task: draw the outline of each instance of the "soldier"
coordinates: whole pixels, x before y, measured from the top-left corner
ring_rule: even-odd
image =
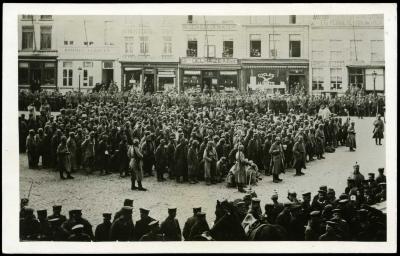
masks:
[[[129,159],[130,157],[129,167],[131,170],[131,190],[147,191],[147,189],[143,188],[142,184],[143,174],[142,166],[143,166],[142,162],[143,156],[139,148],[139,142],[138,138],[133,140],[133,145],[129,147],[128,154]],[[135,183],[137,179],[138,186],[137,188],[135,184]]]
[[[129,199],[125,199],[123,204],[123,208],[125,206],[133,207],[133,200]],[[118,212],[115,213],[113,221],[114,222],[122,215],[123,209],[122,207]]]
[[[336,225],[336,223],[332,221],[326,221],[326,232],[322,235],[319,237],[319,241],[339,241],[342,239],[337,233],[335,229]]]
[[[25,214],[23,219],[20,219],[20,240],[36,240],[38,237],[40,233],[40,224],[36,218],[33,213],[35,211],[31,208],[25,208]]]
[[[129,166],[128,151],[128,147],[127,140],[128,140],[126,135],[123,135],[122,141],[119,143],[118,150],[118,164],[120,176],[122,178],[128,176],[127,174]]]
[[[55,205],[51,208],[53,209],[53,214],[49,216],[48,217],[49,221],[50,220],[54,218],[58,218],[60,223],[62,223],[66,221],[66,216],[61,214],[62,206],[60,205]]]
[[[293,147],[294,161],[294,167],[296,171],[295,177],[296,176],[300,176],[305,174],[301,171],[301,170],[304,165],[305,165],[304,160],[304,154],[306,153],[303,146],[303,135],[302,137],[301,135],[297,137],[297,140]]]
[[[162,234],[160,234],[160,230],[159,223],[157,220],[153,220],[148,224],[149,230],[148,232],[141,237],[139,241],[165,241],[164,235]]]
[[[301,205],[297,203],[295,203],[291,205],[290,210],[290,219],[288,233],[290,237],[290,240],[295,241],[303,241],[305,232],[304,225],[303,221],[301,217]]]
[[[95,232],[95,241],[99,242],[102,241],[112,241],[110,238],[110,231],[112,223],[111,222],[111,213],[103,213],[103,223],[100,224],[96,227]]]
[[[149,228],[148,224],[155,220],[151,217],[149,215],[150,210],[144,208],[140,208],[140,220],[137,221],[135,227],[135,240],[140,240],[141,237],[145,234],[149,232]]]
[[[297,198],[297,193],[293,191],[288,191],[288,195],[287,198],[289,201],[290,202],[295,204],[299,204],[300,203],[298,199]]]
[[[322,235],[321,223],[320,212],[318,211],[314,211],[310,213],[310,220],[309,220],[305,230],[305,241],[318,241],[320,236]]]
[[[350,239],[349,234],[350,228],[349,230],[349,225],[346,220],[343,219],[341,215],[342,210],[340,209],[334,209],[332,210],[333,216],[334,217],[330,220],[335,222],[338,233],[339,236],[343,238],[341,239],[348,240]]]
[[[199,163],[198,154],[198,150],[199,144],[197,140],[193,140],[189,149],[187,157],[188,166],[188,170],[189,180],[190,184],[194,184],[198,183],[198,181],[197,177],[199,176],[198,173]]]
[[[58,165],[58,161],[57,156],[58,158],[57,151],[59,144],[60,146],[61,141],[62,133],[60,129],[57,129],[53,136],[51,140],[51,154],[52,152],[51,159],[51,164],[56,170],[60,167]]]
[[[356,140],[355,133],[356,135],[355,128],[355,124],[356,123],[352,122],[351,123],[347,130],[347,135],[346,146],[349,147],[349,151],[356,151],[354,150],[356,147]]]
[[[302,209],[303,214],[302,215],[304,222],[304,224],[306,224],[308,217],[311,211],[311,192],[307,192],[302,194],[302,199],[303,199],[301,203]]]
[[[269,152],[272,156],[273,168],[272,166],[273,182],[276,183],[280,182],[283,180],[279,178],[279,174],[284,171],[284,158],[283,149],[281,143],[280,137],[276,137],[275,140],[270,149]]]
[[[30,200],[26,198],[22,198],[20,202],[20,219],[23,219],[25,215],[27,206],[28,206],[29,201]]]
[[[163,176],[164,172],[165,173],[167,165],[167,157],[165,145],[165,140],[161,138],[160,143],[155,152],[155,167],[157,174],[157,181],[159,182],[166,181],[166,180]]]
[[[113,222],[110,228],[110,240],[113,241],[131,241],[135,240],[135,225],[133,224],[132,217],[132,212],[133,208],[129,206],[124,206],[122,209],[122,215],[117,219]]]
[[[60,145],[59,145],[57,149],[58,163],[58,167],[60,174],[60,178],[64,180],[65,179],[72,179],[75,178],[71,176],[70,153],[68,150],[67,145],[67,138],[64,136],[62,136]],[[67,176],[66,178],[64,176],[64,172],[66,172]]]
[[[68,237],[67,241],[74,242],[88,242],[92,241],[91,237],[86,233],[84,231],[84,225],[82,224],[76,224],[71,228],[71,232],[72,234]]]
[[[28,165],[29,169],[34,169],[38,168],[38,163],[37,154],[38,156],[37,147],[37,137],[35,136],[35,132],[32,128],[30,131],[29,129],[29,134],[27,138],[26,139],[26,145],[28,161]]]
[[[379,175],[376,178],[376,183],[378,184],[384,182],[386,182],[386,176],[384,174],[384,168],[378,168]]]
[[[275,223],[276,221],[277,216],[281,213],[284,208],[284,205],[282,203],[278,202],[278,195],[276,191],[274,191],[274,193],[271,197],[272,202],[273,200],[273,209],[271,210],[271,214],[270,218],[274,221],[271,223]]]
[[[168,208],[168,216],[161,224],[161,232],[164,236],[166,241],[180,241],[182,240],[181,229],[178,220],[176,219],[176,215],[177,209],[175,208]]]
[[[251,203],[250,209],[249,209],[248,213],[252,214],[254,218],[258,219],[256,220],[261,220],[262,216],[262,211],[260,205],[260,199],[256,198],[252,198]]]
[[[49,225],[50,229],[50,236],[49,240],[52,241],[66,241],[69,235],[66,231],[61,228],[61,219],[56,217],[57,218],[52,218],[48,220]]]
[[[72,231],[72,227],[73,227],[78,224],[82,224],[83,226],[83,232],[87,234],[89,237],[89,238],[93,240],[94,237],[92,229],[92,225],[84,218],[82,217],[82,213],[80,209],[74,209],[69,212],[70,214],[69,219],[62,224],[62,228],[69,233]]]
[[[200,236],[205,232],[210,230],[209,226],[206,220],[206,214],[202,212],[198,212],[196,215],[196,221],[193,225],[190,231],[188,240],[192,240],[191,241],[198,239],[196,237]]]
[[[69,157],[70,157],[71,172],[73,172],[77,170],[77,160],[76,162],[77,156],[77,148],[75,138],[75,134],[74,132],[70,132],[66,144],[67,142],[67,146],[68,150],[70,153]]]
[[[189,217],[186,221],[183,229],[183,233],[182,234],[185,240],[189,240],[189,238],[190,232],[192,227],[196,221],[196,214],[199,212],[201,212],[201,207],[195,207],[197,208],[193,208],[193,216]]]
[[[84,163],[86,170],[87,173],[92,173],[94,169],[95,149],[95,136],[94,132],[90,132],[89,136],[87,136],[85,140],[82,142],[81,147],[83,153]]]
[[[144,143],[141,147],[141,149],[143,156],[143,170],[145,175],[148,176],[153,176],[152,169],[154,162],[154,146],[151,140],[151,136],[149,135],[148,134],[145,138],[145,142]]]
[[[40,227],[40,231],[39,233],[38,240],[43,241],[50,241],[51,233],[50,229],[50,225],[48,221],[47,214],[47,210],[38,210],[37,213],[38,218]]]

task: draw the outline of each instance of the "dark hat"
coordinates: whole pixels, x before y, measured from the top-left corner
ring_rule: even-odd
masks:
[[[125,199],[124,202],[124,206],[131,206],[132,208],[133,204],[133,200],[129,199]]]
[[[369,178],[375,178],[375,174],[373,173],[368,173]]]
[[[151,227],[155,226],[159,224],[159,221],[155,220],[151,221],[148,225],[150,227]]]
[[[107,219],[111,219],[112,214],[110,213],[103,213],[103,217]]]
[[[168,208],[168,212],[176,212],[177,210],[177,208],[175,207],[173,208]]]
[[[310,214],[311,217],[318,217],[320,215],[320,211],[312,211]]]
[[[256,197],[252,198],[252,203],[256,203],[259,204],[260,203],[260,199],[258,198],[254,198]]]
[[[46,218],[47,216],[47,210],[37,210],[38,219],[39,218]]]
[[[123,206],[122,209],[122,213],[124,213],[131,214],[133,209],[133,207],[129,206]]]
[[[302,196],[305,197],[310,197],[311,196],[311,192],[306,192],[308,193],[303,193]]]
[[[321,187],[320,185],[319,190],[325,190],[323,191],[327,192],[327,186],[325,185],[322,186]]]
[[[53,211],[61,211],[62,207],[61,205],[53,205]]]
[[[74,209],[69,212],[72,214],[79,214],[77,215],[81,214],[81,211],[83,210],[79,209]]]
[[[243,200],[246,201],[251,201],[252,197],[250,194],[246,194],[245,196],[244,194]]]
[[[194,207],[193,210],[194,213],[201,212],[202,208],[200,207]]]
[[[150,210],[143,208],[141,208],[139,209],[140,213],[147,213],[147,215],[150,211]]]
[[[378,168],[378,172],[382,173],[383,171],[384,173],[384,168]]]
[[[328,192],[325,190],[320,190],[322,189],[318,190],[318,193],[326,194]]]
[[[348,195],[344,193],[342,193],[339,197],[340,200],[344,199],[348,199]]]
[[[327,192],[327,194],[334,194],[335,192],[336,191],[332,188],[329,188]]]
[[[288,191],[288,195],[297,196],[297,193],[294,191]]]

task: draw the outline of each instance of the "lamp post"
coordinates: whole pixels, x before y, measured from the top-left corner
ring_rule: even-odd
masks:
[[[373,80],[373,84],[374,96],[376,96],[376,80],[377,74],[375,70],[374,70],[372,74]]]
[[[81,75],[82,67],[78,67],[78,71],[79,75],[78,78],[79,76],[78,85],[78,90],[80,93],[81,89]]]

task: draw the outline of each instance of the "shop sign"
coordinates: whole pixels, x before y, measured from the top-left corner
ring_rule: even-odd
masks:
[[[237,75],[237,71],[220,71],[220,75]]]
[[[199,71],[185,70],[184,73],[184,75],[199,75],[202,73]]]
[[[198,65],[211,64],[225,64],[234,65],[238,64],[238,59],[234,58],[217,58],[197,57],[183,57],[179,60],[181,60],[181,64],[194,64]]]

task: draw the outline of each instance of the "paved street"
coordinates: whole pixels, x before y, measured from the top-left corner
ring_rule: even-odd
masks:
[[[178,209],[177,217],[183,228],[184,220],[192,214],[192,206],[202,206],[207,215],[207,219],[210,223],[214,218],[215,204],[217,199],[234,199],[244,196],[235,189],[227,189],[224,183],[211,186],[206,186],[203,182],[195,185],[180,184],[170,181],[163,183],[157,183],[155,177],[144,179],[144,186],[150,190],[146,192],[130,191],[130,178],[119,178],[118,173],[107,176],[75,174],[75,179],[63,181],[59,180],[59,174],[48,170],[27,170],[27,158],[24,153],[20,158],[20,196],[25,197],[28,193],[31,180],[35,181],[30,198],[30,206],[36,210],[41,209],[47,209],[50,215],[52,204],[63,204],[63,212],[66,216],[71,208],[82,208],[84,217],[88,219],[94,226],[102,222],[102,212],[116,212],[121,206],[124,198],[134,198],[134,212],[133,216],[135,220],[139,219],[139,207],[146,207],[151,209],[150,216],[159,219],[164,219],[167,215],[167,207],[175,205]],[[320,185],[326,185],[335,189],[337,196],[344,191],[347,178],[352,171],[352,167],[356,161],[360,164],[360,170],[367,178],[367,173],[372,172],[377,173],[378,167],[385,167],[385,140],[382,146],[376,146],[372,136],[372,126],[373,118],[358,119],[352,118],[356,123],[357,152],[349,152],[347,147],[339,147],[335,153],[325,153],[326,160],[317,160],[307,164],[306,175],[299,177],[293,177],[295,170],[291,169],[281,176],[283,182],[279,184],[272,183],[272,177],[264,177],[254,189],[261,200],[262,205],[268,202],[273,190],[277,190],[281,202],[285,201],[288,190],[295,190],[301,199],[301,193],[310,191],[314,195]]]

